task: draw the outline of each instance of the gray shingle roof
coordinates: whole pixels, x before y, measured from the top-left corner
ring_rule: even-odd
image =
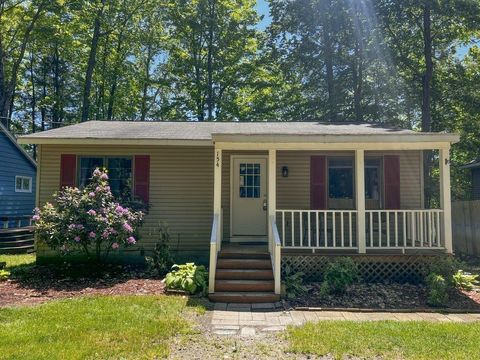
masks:
[[[25,136],[25,138],[31,137],[60,138],[127,138],[134,139],[138,138],[147,139],[203,139],[208,140],[212,139],[212,134],[240,134],[244,135],[255,134],[266,134],[273,135],[277,134],[306,135],[365,134],[414,133],[413,131],[407,130],[381,127],[373,124],[302,122],[142,122],[120,121],[89,121],[86,122]]]
[[[36,139],[98,139],[161,140],[186,140],[211,141],[216,136],[228,135],[253,136],[261,135],[276,136],[288,136],[351,135],[375,135],[379,136],[400,135],[426,135],[426,133],[419,133],[409,130],[383,126],[378,124],[356,123],[286,122],[156,122],[112,121],[90,121],[86,122],[33,134],[22,136],[22,142],[27,143]]]

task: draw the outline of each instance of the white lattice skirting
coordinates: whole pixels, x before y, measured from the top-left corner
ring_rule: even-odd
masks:
[[[428,266],[436,256],[424,255],[373,255],[365,255],[361,256],[351,256],[357,265],[363,280],[367,282],[380,282],[389,281],[403,283],[419,283],[423,280],[428,270]],[[287,266],[295,272],[303,272],[305,281],[322,281],[323,273],[328,263],[341,256],[301,255],[284,255],[282,258],[282,275],[284,275]]]

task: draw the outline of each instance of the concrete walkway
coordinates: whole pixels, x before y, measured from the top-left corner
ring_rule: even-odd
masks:
[[[307,322],[312,322],[328,320],[373,321],[389,320],[400,321],[421,321],[444,322],[465,322],[480,321],[480,313],[461,314],[425,313],[417,312],[411,313],[397,312],[370,312],[372,313],[360,312],[324,311],[283,311],[275,308],[275,304],[233,304],[217,303],[214,308],[211,320],[212,330],[216,335],[237,335],[249,337],[265,333],[285,330],[287,325],[301,325]]]

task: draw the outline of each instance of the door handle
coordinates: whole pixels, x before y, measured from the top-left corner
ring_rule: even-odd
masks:
[[[263,204],[263,210],[266,211],[267,211],[268,207],[267,201],[268,200],[264,199]]]

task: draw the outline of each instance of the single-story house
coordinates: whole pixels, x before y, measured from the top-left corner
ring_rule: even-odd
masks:
[[[17,142],[13,135],[0,123],[0,208],[0,228],[10,228],[28,225],[35,206],[35,199],[36,163],[28,154]]]
[[[305,272],[318,268],[319,259],[332,255],[349,255],[364,259],[381,256],[393,259],[382,271],[394,273],[405,265],[399,259],[426,254],[452,252],[449,151],[451,144],[459,141],[459,135],[443,133],[425,133],[364,123],[278,122],[164,122],[91,121],[21,137],[20,142],[38,144],[37,204],[43,204],[62,186],[82,186],[96,166],[106,166],[110,170],[112,191],[120,193],[126,184],[132,184],[134,193],[151,205],[141,232],[143,236],[137,247],[123,251],[122,256],[135,257],[152,250],[157,240],[155,230],[161,221],[169,224],[172,240],[171,246],[177,258],[209,262],[209,290],[211,299],[221,301],[271,301],[277,299],[280,292],[281,268],[287,265]],[[424,150],[437,150],[440,161],[440,208],[424,209],[422,157]],[[54,255],[44,244],[37,244],[38,258]],[[379,271],[375,264],[370,271]]]
[[[471,176],[471,200],[480,200],[480,158],[463,165],[462,168],[470,170]]]

